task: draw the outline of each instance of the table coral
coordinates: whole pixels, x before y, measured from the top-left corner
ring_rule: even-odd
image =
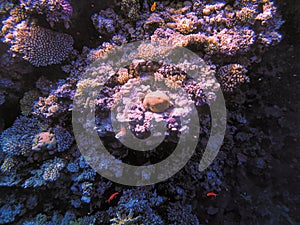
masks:
[[[5,42],[10,43],[11,45],[11,51],[22,55],[23,59],[29,61],[32,65],[37,66],[45,66],[53,64],[57,64],[67,58],[69,54],[72,49],[73,42],[73,38],[69,35],[55,32],[51,30],[34,25],[27,24],[26,22],[20,22],[15,28],[13,32],[5,35]]]

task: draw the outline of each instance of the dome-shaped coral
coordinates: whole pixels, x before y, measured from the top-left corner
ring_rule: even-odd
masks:
[[[170,106],[170,98],[164,93],[160,91],[154,91],[156,92],[151,92],[146,95],[143,101],[143,107],[144,105],[145,109],[149,109],[151,111],[156,113],[160,113],[166,111]]]

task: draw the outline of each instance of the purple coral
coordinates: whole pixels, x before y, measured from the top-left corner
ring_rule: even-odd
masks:
[[[111,34],[115,32],[116,20],[118,18],[115,14],[113,10],[109,8],[109,9],[101,11],[99,14],[94,14],[91,19],[92,19],[94,25],[100,34],[104,34],[108,33]]]
[[[212,36],[207,39],[208,45],[214,45],[214,47],[209,47],[213,49],[217,49],[222,53],[231,56],[232,56],[240,52],[242,53],[246,52],[250,50],[251,45],[253,45],[255,40],[255,32],[252,30],[248,28],[236,29],[226,29],[226,28],[221,31],[215,35]]]
[[[70,18],[73,14],[73,10],[71,4],[66,0],[21,0],[21,6],[25,8],[27,10],[25,11],[34,12],[40,14],[44,14],[46,15],[46,19],[49,23],[52,28],[57,22],[63,21],[64,24],[66,28],[69,28]]]

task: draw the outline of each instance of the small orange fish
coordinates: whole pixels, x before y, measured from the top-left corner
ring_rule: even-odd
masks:
[[[208,197],[213,196],[213,197],[217,197],[217,194],[213,192],[209,192],[205,195]]]
[[[151,7],[151,9],[150,7],[151,12],[155,11],[157,4],[158,3],[154,2]]]
[[[112,202],[112,198],[113,200],[115,196],[119,194],[119,192],[116,192],[112,194],[107,200],[107,201],[109,204],[111,200]]]

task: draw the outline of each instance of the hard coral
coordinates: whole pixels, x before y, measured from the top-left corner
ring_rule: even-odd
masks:
[[[208,53],[210,51],[213,53],[220,52],[227,55],[232,56],[238,53],[244,53],[250,50],[251,45],[253,45],[255,40],[255,35],[254,31],[248,28],[243,28],[238,30],[236,29],[227,29],[225,28],[218,33],[208,38],[207,41],[208,48],[207,49]]]
[[[13,8],[14,5],[11,1],[3,0],[0,2],[0,15],[3,14],[7,13],[11,8]]]
[[[23,7],[29,12],[33,13],[44,14],[46,15],[46,19],[49,23],[52,28],[56,23],[57,23],[61,21],[63,22],[66,28],[69,28],[70,18],[72,16],[73,10],[71,5],[68,0],[21,0],[21,7]]]
[[[13,31],[9,32],[5,37],[5,42],[11,44],[11,51],[22,55],[23,59],[27,60],[33,65],[38,67],[41,66],[45,66],[53,64],[57,64],[66,59],[73,48],[73,39],[70,35],[61,33],[55,32],[51,30],[34,25],[31,25],[24,21],[16,26]]]
[[[32,110],[32,106],[34,102],[35,101],[37,100],[40,93],[36,90],[31,90],[27,92],[26,92],[23,97],[20,101],[21,113],[25,116],[29,116],[31,114]]]
[[[121,5],[121,9],[124,13],[130,20],[134,21],[138,19],[138,15],[140,11],[140,4],[138,0],[122,0]]]
[[[9,128],[2,132],[0,136],[0,146],[2,147],[2,151],[6,153],[8,155],[23,155],[27,153],[32,150],[31,149],[32,141],[35,135],[39,133],[41,130],[41,126],[42,124],[36,119],[25,117],[22,116],[16,120],[12,127]]]
[[[151,92],[146,95],[143,101],[143,107],[144,105],[145,109],[148,109],[153,112],[159,113],[163,112],[169,108],[170,106],[170,98],[164,93],[160,91],[153,91],[155,92]]]
[[[39,151],[37,150],[46,149],[51,150],[56,147],[56,142],[55,135],[49,132],[42,132],[38,134],[37,134],[33,140],[32,146],[32,150]]]
[[[163,201],[162,197],[158,196],[155,190],[153,190],[137,188],[138,189],[128,189],[123,191],[123,194],[119,201],[118,205],[115,207],[111,207],[108,211],[111,217],[115,217],[110,221],[116,224],[121,224],[119,223],[125,220],[127,223],[123,224],[142,224],[146,225],[157,224],[157,225],[164,224],[162,220],[155,210],[156,207],[160,205]],[[114,216],[117,215],[117,217]]]
[[[222,66],[218,71],[218,75],[220,79],[223,90],[229,92],[227,91],[232,91],[238,86],[243,83],[248,82],[249,82],[249,77],[245,74],[247,73],[247,69],[243,66],[239,64],[230,64],[228,65]]]

